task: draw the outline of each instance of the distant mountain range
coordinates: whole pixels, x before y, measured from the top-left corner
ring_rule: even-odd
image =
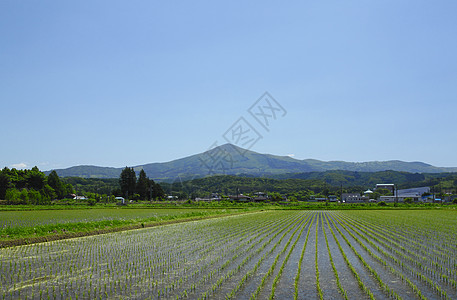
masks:
[[[218,174],[254,176],[274,176],[280,174],[294,173],[317,172],[332,170],[341,170],[361,172],[374,172],[390,170],[414,173],[430,173],[457,172],[457,167],[437,167],[421,162],[406,162],[397,160],[361,162],[325,161],[310,159],[299,160],[286,156],[280,156],[268,154],[263,154],[241,148],[231,144],[225,144],[202,153],[163,163],[150,163],[133,167],[137,172],[143,169],[150,178],[160,181],[169,181],[179,179],[184,180]],[[83,165],[56,170],[59,176],[64,177],[109,178],[118,178],[123,168],[104,167]]]

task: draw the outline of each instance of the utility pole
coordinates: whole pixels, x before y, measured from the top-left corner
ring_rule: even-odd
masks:
[[[398,203],[398,188],[397,184],[394,185],[395,189],[395,203]]]
[[[343,194],[343,184],[341,183],[340,189],[341,187],[340,194],[340,203],[343,203],[343,196],[342,198]]]

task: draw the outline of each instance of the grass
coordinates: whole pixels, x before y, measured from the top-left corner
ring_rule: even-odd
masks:
[[[113,209],[91,210],[64,210],[46,211],[42,213],[39,211],[4,211],[0,212],[0,247],[10,246],[37,242],[104,233],[145,227],[149,227],[167,223],[193,220],[225,215],[244,213],[257,210],[253,209],[179,209],[167,210],[147,209],[137,210],[111,208]]]

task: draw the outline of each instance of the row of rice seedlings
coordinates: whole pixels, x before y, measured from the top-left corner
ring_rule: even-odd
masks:
[[[360,276],[354,267],[350,262],[348,258],[334,232],[333,228],[330,225],[329,228],[334,239],[347,265],[356,279],[360,288],[369,298],[373,300],[375,299],[373,293],[365,285],[361,279]],[[325,218],[326,216],[327,223],[328,221],[328,217],[326,214]]]
[[[333,272],[334,273],[338,289],[344,299],[348,299],[346,291],[344,289],[341,284],[338,272],[334,263],[330,248],[329,246],[328,239],[325,228],[322,215],[321,214],[321,219],[323,226],[322,226],[326,244],[326,246]],[[327,218],[325,218],[328,227],[330,227],[330,225]]]
[[[437,280],[446,284],[456,290],[457,286],[457,283],[453,274],[456,270],[452,271],[447,267],[441,265],[439,262],[428,255],[426,256],[418,255],[417,251],[403,247],[399,252],[401,253],[401,257],[408,263],[413,266],[421,270],[424,274],[432,277]],[[393,234],[390,234],[383,238],[385,241],[386,237],[394,238]],[[394,243],[393,242],[394,246],[399,244]],[[428,251],[432,254],[434,252]]]
[[[307,218],[303,218],[303,219],[298,225],[291,235],[286,244],[283,248],[276,256],[273,262],[267,272],[263,277],[260,283],[255,292],[251,295],[251,299],[257,299],[258,296],[261,290],[264,286],[267,279],[268,278],[270,277],[274,270],[281,255],[286,251],[293,239],[298,230],[301,228],[300,233],[298,234],[294,244],[292,245],[291,249],[285,259],[283,265],[286,261],[290,255],[290,253],[293,249],[297,242],[300,237],[301,234],[306,225],[305,220],[306,222]],[[279,278],[280,277],[277,277],[276,282],[276,284],[274,280],[273,284],[272,289],[270,296],[271,300],[274,296],[275,287]]]
[[[316,221],[315,240],[315,271],[316,283],[316,287],[318,295],[321,300],[323,299],[323,294],[322,290],[320,286],[319,270],[318,261],[318,237],[319,217],[319,212]]]
[[[418,262],[419,259],[417,255],[409,250],[403,247],[402,250],[398,250],[391,245],[393,245],[398,247],[398,243],[390,240],[387,236],[383,236],[379,234],[368,228],[368,230],[381,240],[390,242],[387,248],[396,255],[401,258],[402,262],[402,266],[413,266],[425,272],[424,278],[426,283],[430,285],[434,285],[436,290],[441,290],[441,288],[429,278],[425,275],[429,275],[454,288],[454,290],[456,285],[455,281],[444,274],[442,274],[439,270],[431,269],[422,263]],[[408,264],[404,263],[407,262]]]
[[[94,266],[97,267],[97,265]],[[134,270],[136,271],[136,269]],[[127,267],[128,269],[128,266]],[[95,269],[96,269],[96,268],[95,267]],[[135,272],[135,273],[136,273],[137,272]]]
[[[421,247],[416,246],[418,242],[413,241],[411,237],[409,242],[405,240],[401,241],[399,237],[389,231],[383,230],[382,233],[378,233],[380,230],[369,225],[361,224],[361,222],[356,222],[371,231],[374,234],[386,240],[389,240],[391,244],[395,246],[408,255],[409,257],[405,255],[405,259],[412,265],[418,267],[427,274],[428,274],[447,284],[451,285],[453,288],[457,288],[457,283],[455,279],[456,270],[451,268],[451,269],[446,266],[441,265],[441,263],[446,263],[450,261],[449,259],[441,260],[442,259],[437,259],[436,254],[429,250],[427,251]],[[419,253],[425,254],[420,256]],[[429,245],[426,242],[425,245]]]
[[[183,283],[188,281],[188,279],[197,277],[196,276],[212,266],[221,259],[231,253],[236,252],[272,228],[269,226],[276,223],[273,221],[265,222],[265,227],[260,227],[256,225],[254,228],[248,226],[244,227],[241,235],[239,235],[238,239],[234,239],[225,241],[223,236],[221,236],[219,245],[213,245],[201,253],[199,253],[200,259],[194,262],[195,265],[201,265],[205,259],[205,255],[208,254],[209,250],[213,251],[211,256],[215,255],[214,251],[220,255],[214,258],[208,263],[201,266],[201,268],[195,270],[192,274],[177,278],[174,282],[170,284],[173,288],[173,290],[179,288]],[[223,265],[218,268],[214,268],[208,275],[203,276],[202,281],[206,281],[210,277],[212,277],[214,272],[219,273],[225,266]],[[187,297],[190,293],[185,289],[179,293]],[[195,290],[196,284],[191,284],[191,290]],[[232,248],[234,244],[239,245],[235,248]],[[215,249],[219,247],[219,252]],[[189,265],[184,268],[190,268]]]
[[[264,236],[261,240],[258,241],[258,244],[262,242],[262,241],[273,233],[274,233],[270,238],[270,239],[265,242],[258,248],[253,252],[249,252],[255,248],[256,244],[254,244],[245,251],[248,255],[236,266],[220,277],[211,287],[211,291],[207,291],[202,294],[202,299],[208,295],[214,293],[218,289],[219,289],[223,282],[227,281],[233,276],[241,270],[243,266],[249,262],[252,258],[256,256],[268,246],[271,242],[273,240],[281,233],[285,230],[291,226],[289,225],[296,223],[300,216],[295,216],[291,219],[287,218],[288,221],[284,223],[276,229],[274,229],[279,231],[272,231],[268,234]],[[234,261],[240,255],[236,254],[231,261]],[[226,262],[227,266],[230,262]]]
[[[202,266],[199,270],[195,270],[197,271],[190,275],[193,277],[197,274],[201,274],[197,277],[201,278],[199,282],[192,284],[190,290],[184,289],[181,293],[184,295],[189,295],[189,293],[195,291],[197,286],[210,280],[217,273],[221,272],[221,268],[213,265],[223,257],[233,252],[234,250],[232,246],[227,244],[221,247],[219,252],[219,256],[213,252],[211,257],[217,256],[211,260],[206,266]],[[211,267],[211,270],[206,275],[202,276],[203,270],[208,268]],[[186,276],[184,280],[180,280],[183,278],[179,278],[180,281],[186,281],[189,278]],[[249,239],[251,240],[246,241],[246,244],[252,242],[253,238]],[[259,235],[265,231],[262,229]],[[231,250],[227,252],[227,248]],[[262,228],[257,228],[260,229]],[[232,243],[235,244],[237,243]],[[243,245],[238,245],[241,246]]]
[[[414,214],[415,218],[409,216],[405,221],[405,214],[399,215],[395,218],[395,224],[392,220],[392,225],[383,225],[389,233],[391,232],[395,233],[399,243],[406,244],[413,248],[412,251],[429,257],[431,263],[438,262],[445,266],[450,274],[454,275],[454,279],[457,279],[455,275],[457,267],[456,261],[457,251],[454,232],[457,225],[453,212],[450,218],[443,218],[443,212],[438,212],[439,216],[433,211],[427,211],[425,216],[433,218],[433,224],[428,223],[423,223],[422,213],[415,211],[407,214]],[[431,227],[435,227],[437,230],[427,230]],[[384,219],[379,219],[374,222],[385,221]],[[412,225],[406,223],[408,220]],[[380,228],[376,230],[382,230]]]
[[[397,229],[393,228],[390,230],[402,239],[403,244],[407,245],[413,253],[421,254],[417,257],[421,259],[421,263],[424,263],[442,273],[444,272],[443,281],[449,281],[452,286],[456,289],[457,272],[456,267],[457,267],[455,258],[457,254],[457,250],[453,245],[455,242],[454,238],[448,238],[442,235],[443,232],[434,232],[433,236],[435,239],[433,242],[426,242],[427,238],[424,238],[419,232],[411,230],[408,237],[404,237],[403,235],[399,234]],[[436,223],[442,224],[441,221]],[[435,241],[438,236],[438,241]]]
[[[166,285],[165,287],[165,290],[168,291],[169,289],[168,290]],[[168,279],[167,280],[168,282]],[[163,289],[163,288],[162,287],[162,289]]]
[[[437,284],[427,277],[421,273],[413,269],[409,266],[405,264],[402,260],[388,253],[375,244],[369,239],[371,239],[375,241],[383,246],[388,249],[392,247],[391,246],[381,241],[376,237],[359,228],[360,232],[361,231],[369,237],[364,237],[363,235],[356,231],[357,234],[363,238],[379,251],[382,254],[393,262],[395,262],[401,269],[405,269],[409,271],[415,278],[426,284],[430,287],[441,297],[448,298],[446,292]],[[405,276],[399,271],[394,271],[394,268],[389,268],[392,272],[398,275],[408,283],[418,297],[424,298],[420,290],[410,279]]]
[[[273,282],[272,287],[271,293],[269,299],[274,299],[275,292],[277,284],[278,283],[280,279],[286,264],[288,261],[295,247],[299,240],[299,239],[302,235],[305,228],[308,227],[308,232],[311,224],[309,220],[314,219],[314,213],[312,218],[310,217],[309,216],[306,222],[302,227],[302,228],[299,233],[297,238],[287,254],[287,255],[280,267],[279,271],[275,278]]]
[[[234,255],[227,260],[217,269],[217,273],[221,273],[221,272],[229,267],[241,254],[248,253],[265,239],[272,234],[285,223],[288,222],[288,219],[282,219],[281,221],[273,224],[273,226],[264,228],[261,226],[258,227],[259,231],[258,234],[252,237],[244,243],[238,245],[237,247],[230,250],[229,254],[233,254]],[[220,275],[219,279],[211,286],[211,293],[213,292],[226,280],[234,273],[228,272],[228,273]],[[186,288],[181,294],[182,297],[188,297],[192,292],[196,290],[196,287],[204,282],[206,282],[209,276],[201,278],[197,283],[192,284],[192,287],[190,293]],[[240,250],[241,248],[250,244],[250,247],[241,251]],[[203,294],[209,294],[210,291],[207,291]],[[239,269],[239,267],[231,271]],[[262,237],[259,239],[257,238]],[[211,275],[212,278],[212,272]]]
[[[298,286],[300,278],[302,264],[309,237],[311,226],[314,222],[315,215],[313,212],[311,221],[308,227],[308,229],[304,244],[301,251],[300,260],[299,258],[297,273],[294,279],[294,300],[297,300],[298,298]]]
[[[440,245],[457,251],[457,246],[454,241],[455,241],[455,228],[457,225],[457,221],[455,217],[455,211],[447,210],[443,210],[441,211],[415,211],[414,214],[402,215],[401,220],[395,220],[395,222],[402,220],[406,220],[401,223],[408,221],[416,221],[409,224],[405,224],[405,227],[411,232],[415,232],[419,233],[428,240],[432,242],[433,245]],[[453,243],[446,243],[450,241]]]
[[[370,250],[369,254],[376,259],[382,264],[386,267],[395,275],[401,278],[402,281],[407,283],[411,288],[416,295],[417,296],[421,299],[426,299],[426,297],[422,295],[421,290],[407,277],[401,272],[376,255],[372,255],[372,253]],[[386,257],[388,257],[392,259],[392,260],[396,260],[396,258],[394,258],[389,254],[387,253],[371,240],[365,236],[363,235],[362,235],[349,224],[346,224],[355,232],[367,242],[379,252]]]
[[[256,251],[258,253],[266,247],[274,238],[287,229],[273,246],[270,250],[263,254],[254,266],[249,270],[245,274],[232,290],[226,295],[226,299],[230,299],[234,298],[236,294],[246,282],[257,270],[263,261],[273,252],[286,236],[297,224],[297,223],[292,224],[292,225],[285,228],[271,237],[269,241],[262,245],[263,246]]]
[[[384,282],[376,271],[367,263],[363,257],[354,247],[347,238],[336,225],[332,218],[332,222],[337,230],[342,236],[345,241],[362,263],[369,271],[374,277],[380,286],[386,293],[389,297],[393,297],[396,299],[403,299]],[[361,242],[338,218],[335,218],[337,223],[341,225],[346,232],[358,243],[361,245],[364,250],[368,252],[371,256],[380,261],[384,266],[386,263]]]

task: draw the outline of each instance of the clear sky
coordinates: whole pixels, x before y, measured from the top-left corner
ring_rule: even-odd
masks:
[[[86,164],[119,167],[167,161],[206,151],[213,143],[223,144],[227,141],[225,133],[244,122],[263,137],[248,146],[256,152],[324,160],[365,161],[394,159],[426,162],[438,166],[457,166],[457,1],[229,1],[28,1],[0,0],[0,167],[38,167],[43,170]],[[268,127],[263,127],[248,111],[267,90],[284,110],[276,110],[276,120],[270,117]]]

